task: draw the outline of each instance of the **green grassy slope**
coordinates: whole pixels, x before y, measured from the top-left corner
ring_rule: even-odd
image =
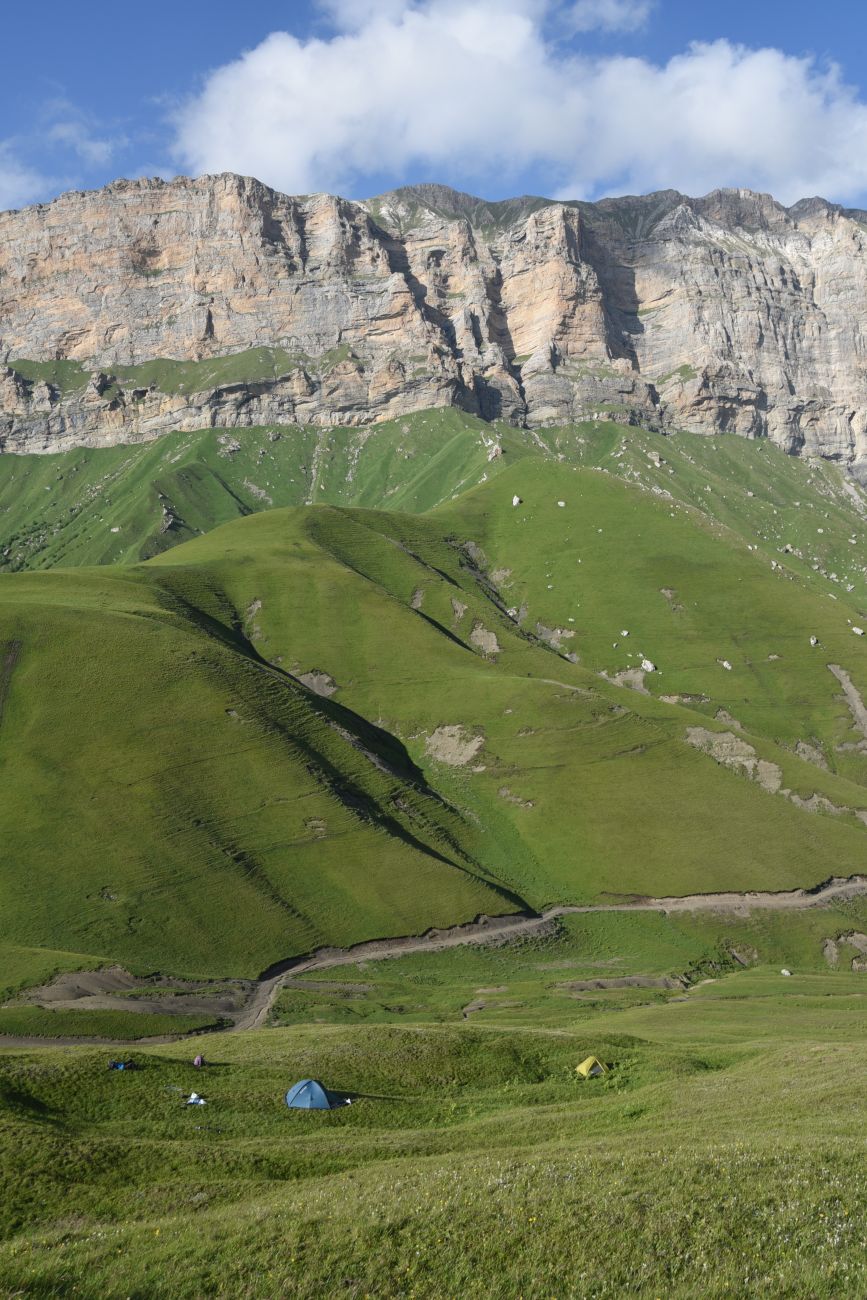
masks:
[[[293,951],[385,932],[402,933],[487,910],[513,911],[515,903],[483,882],[472,851],[475,830],[426,788],[399,745],[342,707],[321,700],[257,659],[228,619],[224,625],[171,584],[160,586],[144,572],[81,571],[8,577],[3,583],[1,621],[4,644],[16,647],[0,724],[4,874],[3,938],[24,946],[61,947],[147,966],[204,972],[251,974]]]
[[[751,561],[723,536],[705,538],[655,499],[596,473],[542,461],[515,467],[442,513],[426,518],[323,506],[268,512],[234,522],[140,567],[8,574],[0,586],[0,638],[5,649],[0,754],[4,792],[0,815],[6,861],[3,939],[20,947],[64,949],[146,967],[198,974],[252,974],[293,953],[465,920],[476,914],[633,893],[661,894],[804,885],[862,870],[866,830],[855,814],[867,801],[855,781],[804,762],[761,734],[744,734],[800,799],[819,794],[839,812],[807,812],[686,744],[686,732],[703,714],[619,687],[563,657],[508,614],[470,540],[525,567],[528,600],[536,592],[534,531],[511,504],[512,477],[552,506],[579,542],[589,572],[593,557],[579,529],[593,529],[594,511],[626,511],[668,559],[688,545],[704,564],[707,589],[741,591]],[[818,597],[761,569],[745,590],[758,610],[780,590],[785,649],[819,618]],[[600,603],[626,599],[616,584],[631,573],[627,557],[593,579]],[[704,662],[714,650],[713,601],[693,635]],[[843,660],[839,612],[831,604],[822,637]],[[597,613],[574,640],[583,660],[594,643],[585,630],[603,619]],[[653,575],[647,604],[673,619]],[[314,695],[301,680],[331,682],[331,699]],[[577,510],[556,506],[565,476]]]
[[[245,513],[315,501],[421,513],[529,457],[604,471],[727,527],[758,553],[812,578],[818,589],[840,595],[851,584],[862,603],[867,596],[864,556],[858,546],[865,501],[857,487],[834,465],[791,458],[770,445],[731,437],[663,436],[602,421],[564,429],[526,431],[488,424],[453,409],[440,409],[356,429],[297,426],[173,433],[146,444],[41,456],[0,457],[0,567],[7,570],[58,565],[128,562],[146,558]]]
[[[729,540],[696,521],[676,519],[659,502],[598,474],[535,461],[521,465],[427,521],[324,509],[308,516],[262,515],[161,557],[161,569],[195,558],[238,608],[257,607],[249,633],[260,653],[298,673],[317,669],[331,676],[339,698],[399,736],[433,783],[480,818],[501,873],[534,905],[613,892],[685,892],[790,882],[860,868],[863,828],[851,814],[866,804],[856,782],[801,761],[781,745],[800,724],[810,736],[820,709],[841,738],[848,733],[847,709],[836,697],[840,686],[811,651],[807,628],[817,626],[835,655],[857,672],[850,647],[858,645],[832,603],[826,607],[811,590],[780,583]],[[718,706],[733,703],[729,674],[712,657],[732,609],[744,605],[759,611],[754,643],[760,646],[766,605],[777,611],[775,642],[791,654],[773,690],[751,678],[751,692],[763,711],[738,710],[757,732],[744,734],[761,756],[779,765],[785,787],[804,800],[819,791],[842,812],[836,817],[809,816],[683,743],[689,727],[727,728],[713,719]],[[595,673],[628,665],[602,649],[628,608],[633,614],[636,642],[649,609],[661,625],[652,646],[697,660],[708,702],[688,709],[606,685]],[[708,597],[689,642],[649,570],[658,563],[663,574],[700,561]],[[569,628],[567,608],[577,609],[575,645],[583,663],[577,667],[536,639],[532,605],[520,628],[501,606],[532,596],[549,624]],[[597,522],[626,516],[644,527],[663,558],[644,550],[637,576],[619,544],[592,554],[584,538],[597,538]],[[431,757],[428,738],[443,726],[458,726],[482,744],[473,760],[456,769]],[[592,609],[585,618],[575,597],[551,596],[544,580],[558,563],[578,574],[576,554],[588,568]],[[460,545],[472,537],[482,541],[489,574],[504,560],[516,564],[497,597]],[[790,698],[803,693],[805,715],[780,736],[772,728]],[[539,504],[537,523],[511,506],[511,485],[520,482]],[[470,641],[478,624],[498,637],[496,660],[482,660]],[[567,487],[573,492],[573,514],[555,504]],[[601,658],[583,671],[594,634]],[[668,691],[669,671],[647,679]],[[572,536],[572,548],[554,532],[554,523]],[[440,633],[431,659],[431,619]],[[303,522],[305,543],[298,541],[297,522]],[[833,838],[823,851],[815,836]],[[543,518],[549,503],[557,521]]]
[[[48,569],[0,575],[0,983],[5,995],[61,971],[108,962],[186,975],[251,975],[295,953],[555,902],[595,902],[616,895],[789,888],[865,871],[867,749],[832,663],[867,694],[865,560],[860,498],[833,467],[804,464],[738,440],[665,439],[611,426],[502,435],[505,454],[488,462],[491,431],[450,412],[371,430],[179,435],[139,448],[55,458],[0,458],[0,503],[17,538],[6,565]],[[0,1054],[0,1291],[37,1296],[440,1296],[834,1297],[864,1294],[864,976],[850,935],[867,933],[867,903],[859,899],[802,912],[601,913],[564,916],[553,933],[514,946],[453,949],[314,972],[282,990],[268,1030],[136,1050],[141,1072],[108,1073],[109,1048]],[[132,1032],[136,1012],[51,1012],[28,1006],[0,1010],[0,1032]],[[780,777],[777,794],[687,742],[691,729],[730,734]],[[282,1093],[307,1074],[356,1099],[328,1115],[288,1113]],[[591,1051],[615,1067],[607,1079],[579,1085],[573,1066]],[[167,1029],[163,1016],[137,1016],[138,1033]],[[688,973],[689,990],[645,982]],[[203,1110],[181,1104],[192,1087],[208,1097]],[[189,1061],[201,1048],[214,1066],[199,1073]],[[626,670],[646,694],[611,680]]]
[[[566,629],[563,649],[577,654],[583,667],[615,677],[649,659],[658,669],[644,679],[644,687],[656,696],[674,697],[711,718],[722,708],[748,731],[791,747],[807,741],[830,768],[860,783],[866,774],[859,733],[828,663],[843,666],[860,692],[867,690],[864,642],[851,629],[863,622],[867,596],[861,562],[865,557],[863,523],[845,496],[835,504],[839,518],[826,524],[827,534],[856,538],[849,548],[854,590],[848,593],[788,554],[769,561],[768,548],[752,549],[743,519],[738,532],[703,510],[658,495],[608,474],[537,460],[510,467],[497,482],[468,492],[456,506],[441,507],[434,516],[444,525],[471,535],[483,547],[489,571],[500,574],[503,600],[524,611],[522,626]],[[797,540],[796,528],[790,520],[778,531]],[[521,495],[522,505],[511,508],[512,495]],[[817,472],[800,466],[802,477]]]
[[[452,411],[371,430],[240,439],[232,451],[226,434],[181,435],[145,447],[88,454],[59,481],[53,458],[8,458],[24,503],[40,491],[81,489],[139,529],[131,553],[147,548],[150,486],[167,474],[201,504],[200,527],[240,509],[236,489],[260,460],[264,485],[277,478],[305,501],[349,496],[376,505],[386,499],[422,515],[322,504],[250,514],[137,565],[7,574],[0,581],[0,750],[5,796],[0,807],[8,896],[0,935],[12,958],[46,949],[193,974],[252,974],[299,951],[466,920],[476,914],[625,895],[791,887],[864,870],[867,750],[831,664],[842,667],[856,692],[867,692],[867,664],[851,624],[865,616],[860,503],[831,467],[804,465],[745,442],[660,437],[610,426],[503,436],[504,454],[488,462],[491,430]],[[687,742],[698,727],[705,747],[726,731],[775,774],[769,790]],[[81,531],[58,529],[58,554],[99,559],[93,501],[81,509]],[[657,665],[638,692],[613,682],[647,658]]]
[[[92,450],[83,449],[57,455],[0,456],[0,568],[9,571],[65,565],[124,563],[145,559],[234,518],[275,507],[318,501],[415,511],[425,510],[502,468],[506,458],[488,462],[489,451],[498,439],[513,458],[539,449],[524,432],[490,426],[454,410],[445,409],[361,429],[262,428],[175,433],[141,445]]]
[[[849,976],[783,978],[751,970],[699,988],[685,1001],[590,1013],[573,1000],[555,1032],[519,1026],[312,1026],[138,1051],[139,1073],[108,1073],[105,1050],[4,1055],[0,1061],[0,1148],[6,1173],[0,1211],[0,1271],[10,1292],[32,1295],[269,1296],[472,1296],[582,1295],[692,1298],[758,1293],[784,1297],[860,1295],[865,1289],[862,1079],[867,1060],[860,1028],[863,996]],[[354,1105],[325,1114],[289,1112],[281,1100],[288,1085],[301,1076],[316,1076],[336,1091],[355,1094]],[[608,1079],[577,1083],[573,1066],[591,1051],[614,1067]],[[182,1099],[194,1087],[208,1099],[205,1109],[186,1108]],[[200,1073],[188,1063],[200,1046],[214,1066]]]

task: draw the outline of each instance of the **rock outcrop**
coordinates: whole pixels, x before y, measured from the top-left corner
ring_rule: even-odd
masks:
[[[430,407],[455,405],[481,416],[532,426],[611,417],[656,428],[765,437],[789,451],[867,465],[867,215],[814,199],[787,208],[750,191],[721,191],[695,201],[673,192],[587,204],[528,198],[492,204],[433,185],[400,190],[360,205],[327,195],[288,198],[249,178],[223,175],[190,179],[121,181],[95,193],[69,193],[46,205],[0,215],[0,450],[42,451],[143,440],[172,429],[281,423],[362,424]]]

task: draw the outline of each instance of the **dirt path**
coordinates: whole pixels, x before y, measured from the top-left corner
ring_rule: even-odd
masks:
[[[836,678],[840,682],[856,728],[860,731],[863,740],[867,740],[867,709],[859,692],[846,671],[838,665],[828,663],[827,668]]]
[[[553,907],[536,916],[482,917],[476,922],[441,931],[432,931],[423,936],[379,940],[359,944],[347,949],[321,949],[309,956],[292,960],[265,974],[250,1001],[229,1032],[259,1028],[264,1024],[280,990],[287,979],[309,972],[369,961],[379,961],[413,954],[438,952],[463,945],[505,942],[519,938],[543,935],[561,916],[607,912],[656,911],[666,913],[701,911],[742,914],[752,909],[782,911],[807,909],[867,894],[867,876],[833,878],[812,890],[798,889],[792,891],[701,894],[676,897],[645,898],[587,906],[567,905]]]
[[[620,903],[553,909],[546,916],[574,913],[631,911],[635,910],[673,912],[706,911],[733,912],[737,913],[755,908],[778,911],[802,910],[867,895],[867,876],[858,875],[845,878],[833,877],[812,889],[801,888],[789,891],[727,892],[630,900]]]
[[[661,897],[641,897],[590,905],[563,905],[550,908],[538,915],[513,915],[498,917],[480,917],[477,921],[443,930],[431,930],[424,935],[367,941],[346,949],[323,948],[309,955],[283,961],[262,974],[249,999],[230,1026],[215,1033],[232,1033],[259,1029],[265,1025],[274,1002],[284,984],[305,973],[365,962],[386,960],[414,954],[439,952],[455,947],[473,944],[500,943],[550,932],[558,918],[568,915],[641,911],[669,913],[706,912],[743,915],[751,910],[798,911],[867,895],[867,876],[833,877],[811,890],[732,892]],[[85,1040],[0,1037],[0,1047],[59,1046],[71,1045]],[[103,1046],[134,1046],[176,1040],[169,1038],[133,1041],[126,1044],[99,1040]]]
[[[609,904],[551,907],[536,917],[483,917],[470,924],[401,939],[379,939],[347,948],[322,948],[308,957],[297,957],[266,974],[230,1031],[256,1030],[264,1024],[285,981],[312,971],[333,970],[335,966],[354,966],[356,962],[377,962],[396,957],[407,957],[414,953],[437,953],[469,944],[506,943],[510,940],[542,935],[561,917],[609,911],[662,911],[667,914],[688,911],[718,911],[722,913],[741,913],[758,908],[773,911],[800,911],[867,894],[867,876],[851,876],[845,879],[835,877],[814,889],[792,889],[782,892],[687,894],[683,897],[643,898]]]

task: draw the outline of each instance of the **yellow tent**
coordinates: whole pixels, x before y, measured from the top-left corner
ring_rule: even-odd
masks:
[[[576,1067],[576,1073],[584,1079],[600,1076],[608,1073],[608,1069],[596,1056],[590,1056]]]

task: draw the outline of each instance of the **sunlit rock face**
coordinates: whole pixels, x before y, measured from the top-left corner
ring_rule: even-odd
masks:
[[[809,199],[789,209],[750,191],[719,191],[697,201],[672,192],[585,205],[526,198],[493,204],[437,186],[410,187],[361,204],[325,195],[287,197],[249,178],[223,175],[196,179],[120,181],[98,192],[66,194],[52,203],[0,215],[0,449],[36,452],[143,440],[173,429],[277,423],[362,424],[437,406],[458,406],[480,416],[533,426],[612,417],[655,427],[768,438],[788,451],[867,463],[867,256],[867,215]]]

